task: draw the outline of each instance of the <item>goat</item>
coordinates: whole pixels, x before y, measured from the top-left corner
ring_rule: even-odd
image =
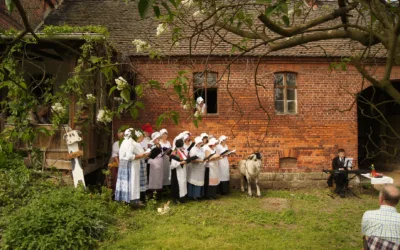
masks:
[[[257,196],[260,197],[261,195],[260,189],[258,183],[258,179],[260,172],[262,164],[262,158],[260,153],[253,153],[246,159],[241,160],[238,165],[238,168],[242,176],[241,181],[241,191],[243,192],[245,191],[244,184],[244,179],[245,177],[248,185],[248,192],[249,196],[252,196],[251,183],[252,180],[254,180],[256,185],[257,191]]]

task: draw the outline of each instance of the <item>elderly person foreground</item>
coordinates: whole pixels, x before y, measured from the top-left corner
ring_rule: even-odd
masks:
[[[387,184],[381,189],[379,197],[380,208],[377,210],[366,211],[363,216],[362,221],[362,232],[368,239],[367,241],[369,245],[375,240],[375,244],[389,244],[394,248],[383,248],[386,249],[399,249],[397,245],[400,245],[400,213],[397,213],[396,206],[399,202],[400,196],[400,191],[395,185],[391,184]],[[382,242],[378,243],[378,240]]]

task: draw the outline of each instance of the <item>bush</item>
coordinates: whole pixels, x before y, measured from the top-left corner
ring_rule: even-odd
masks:
[[[0,208],[5,206],[10,205],[14,208],[20,204],[21,204],[23,198],[26,197],[29,191],[27,188],[31,180],[31,172],[24,164],[22,157],[15,153],[3,151],[0,151]]]
[[[29,203],[15,212],[7,221],[7,227],[3,234],[3,248],[8,249],[92,249],[97,246],[98,242],[106,237],[107,228],[113,221],[114,210],[117,206],[105,197],[108,195],[98,195],[87,193],[82,189],[76,189],[72,187],[63,187],[43,193],[39,195]]]

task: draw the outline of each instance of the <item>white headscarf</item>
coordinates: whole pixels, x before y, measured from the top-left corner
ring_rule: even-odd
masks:
[[[158,132],[162,135],[165,133],[167,133],[168,135],[168,133],[167,129],[162,129]]]
[[[122,160],[133,160],[132,157],[134,156],[133,153],[134,145],[135,141],[132,138],[132,134],[133,128],[128,128],[130,129],[125,130],[124,135],[124,139],[121,144],[120,146],[119,153],[119,159]]]
[[[206,145],[210,146],[214,145],[218,143],[218,140],[214,138],[211,138],[208,144]]]
[[[176,148],[175,145],[176,140],[180,139],[185,140],[184,137],[185,139],[185,135],[190,135],[190,132],[189,131],[185,131],[179,134],[179,135],[175,137],[173,141],[172,150],[174,150]]]
[[[196,101],[196,102],[199,106],[203,101],[204,103],[204,99],[200,96],[199,96]]]
[[[220,136],[218,140],[219,140],[219,143],[221,143],[221,142],[226,140],[228,138],[224,135]]]
[[[202,139],[203,138],[199,136],[195,138],[195,145],[196,145],[203,142]]]

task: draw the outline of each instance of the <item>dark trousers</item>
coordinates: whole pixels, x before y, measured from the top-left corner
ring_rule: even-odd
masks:
[[[334,174],[334,178],[336,185],[335,191],[336,193],[340,193],[346,190],[344,189],[347,188],[348,182],[348,175],[344,173],[336,173]]]

